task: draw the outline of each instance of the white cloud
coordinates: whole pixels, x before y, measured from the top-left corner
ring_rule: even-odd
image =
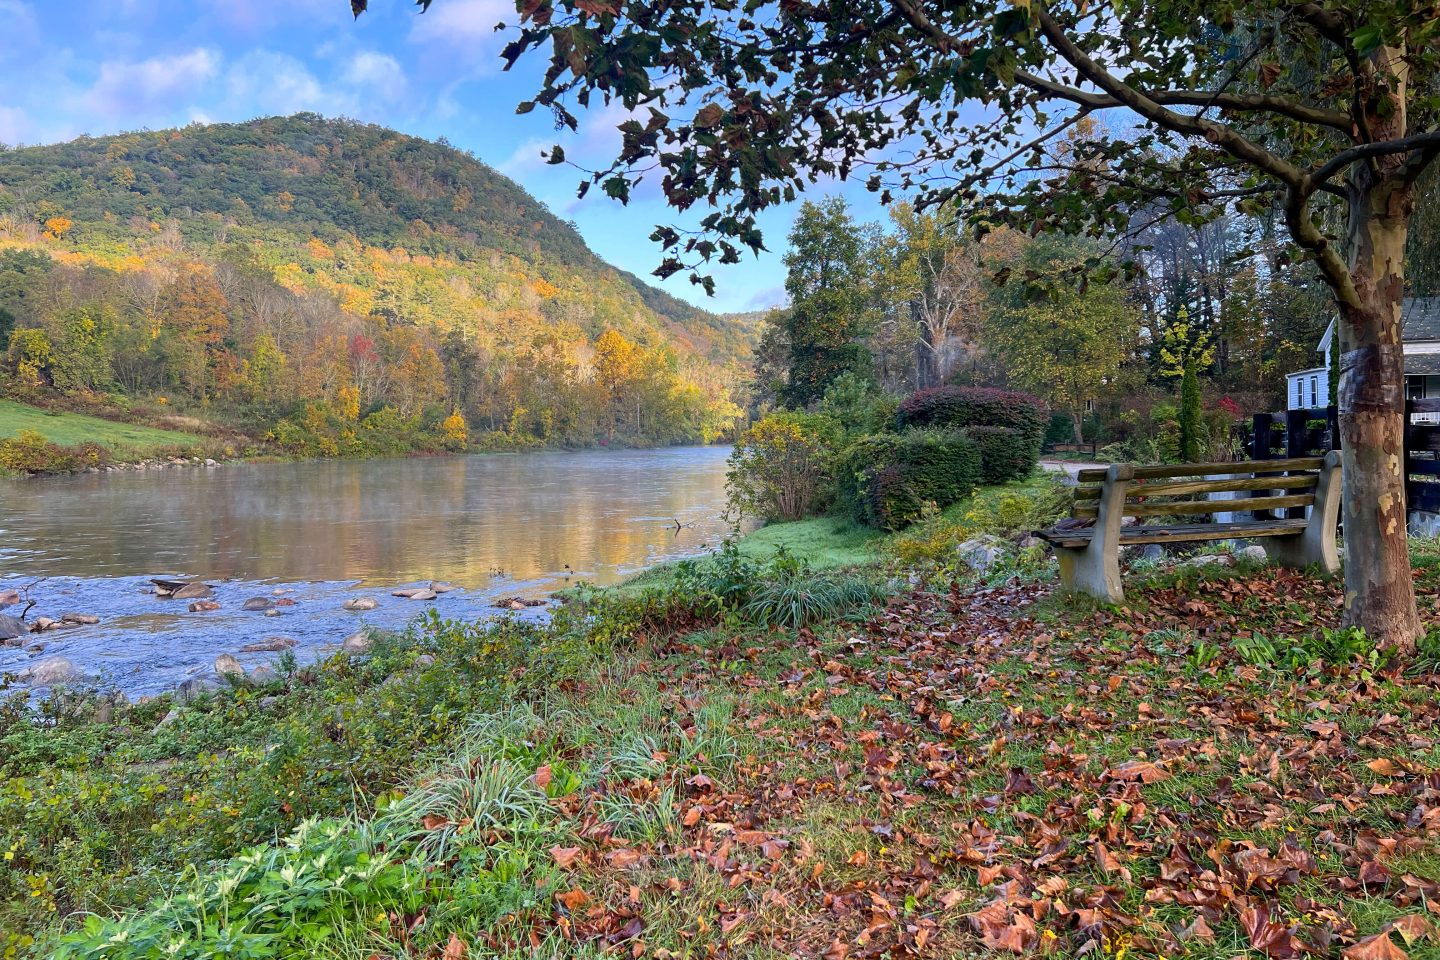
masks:
[[[217,74],[221,60],[219,53],[203,48],[197,48],[189,52],[166,57],[156,57],[137,62],[116,60],[103,61],[100,66],[98,78],[83,98],[85,105],[94,112],[103,116],[119,115],[138,118],[146,114],[171,110],[180,101],[193,97],[202,85]]]
[[[31,128],[29,119],[25,112],[17,108],[0,106],[0,143],[13,146],[24,142]]]
[[[29,41],[35,39],[39,33],[35,14],[30,5],[19,0],[0,0],[0,29],[3,29],[7,45],[15,44],[21,41]]]
[[[537,139],[528,139],[522,143],[505,159],[495,167],[498,171],[509,177],[523,181],[526,174],[549,166],[541,155],[542,151],[547,151],[554,145],[552,141]]]
[[[411,41],[426,42],[440,42],[462,48],[470,61],[466,65],[477,69],[498,68],[498,53],[504,36],[493,29],[498,23],[515,20],[515,5],[507,0],[447,0],[433,6],[426,12],[415,17],[410,36]]]
[[[250,116],[282,115],[306,111],[344,113],[342,103],[330,95],[301,61],[289,55],[263,50],[254,50],[247,53],[226,72],[226,96],[234,107]]]
[[[403,68],[393,56],[366,50],[355,55],[344,68],[341,78],[344,83],[365,93],[389,101],[401,100],[406,93],[407,81]]]

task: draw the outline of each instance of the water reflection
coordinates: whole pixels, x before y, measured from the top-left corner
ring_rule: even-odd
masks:
[[[497,569],[520,581],[560,573],[567,566],[603,583],[659,558],[690,552],[723,534],[724,448],[682,448],[659,451],[559,453],[382,461],[257,464],[0,483],[0,570],[11,576],[116,576],[173,571],[209,578],[304,580],[369,579],[390,582],[439,577],[470,588],[485,585]],[[671,518],[694,524],[675,535]]]
[[[317,649],[354,629],[356,618],[337,609],[356,586],[385,602],[364,621],[396,625],[418,612],[417,605],[387,597],[391,585],[446,579],[463,589],[436,602],[446,615],[479,614],[498,596],[540,594],[578,578],[607,584],[657,561],[696,553],[724,537],[724,448],[682,448],[666,450],[535,454],[384,461],[238,465],[0,483],[0,589],[51,577],[33,591],[43,601],[31,616],[84,608],[107,619],[98,627],[42,636],[52,649],[80,662],[91,647],[104,647],[104,657],[132,673],[164,663],[167,676],[182,676],[263,633],[283,633]],[[177,573],[222,583],[223,610],[202,615],[140,593],[146,576]],[[234,610],[247,594],[268,593],[279,584],[295,584],[303,602],[268,620]],[[0,670],[15,669],[34,655],[0,647]]]

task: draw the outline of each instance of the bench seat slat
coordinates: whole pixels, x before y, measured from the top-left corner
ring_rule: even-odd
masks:
[[[1317,470],[1323,465],[1323,457],[1305,457],[1275,460],[1218,462],[1208,463],[1134,466],[1134,479],[1154,479],[1214,474],[1223,475],[1251,474],[1258,472],[1279,472],[1297,470]],[[1076,479],[1080,483],[1097,483],[1105,480],[1107,468],[1089,468],[1077,471]]]
[[[1241,478],[1237,479],[1185,481],[1132,484],[1127,491],[1127,497],[1145,497],[1191,495],[1203,493],[1263,490],[1285,490],[1314,488],[1318,483],[1318,474],[1301,474],[1293,476]],[[1103,486],[1076,487],[1075,500],[1098,500]]]
[[[1156,526],[1135,525],[1121,529],[1120,543],[1124,545],[1230,539],[1247,539],[1261,537],[1297,535],[1304,531],[1307,521],[1303,519],[1215,524],[1187,524]],[[1094,528],[1052,529],[1037,531],[1036,535],[1056,546],[1076,548],[1085,546],[1093,536]]]
[[[1177,516],[1199,514],[1244,512],[1290,507],[1311,506],[1314,502],[1314,493],[1292,495],[1249,498],[1241,500],[1187,500],[1156,503],[1126,503],[1123,512],[1123,516]],[[1071,514],[1078,518],[1094,518],[1098,516],[1098,506],[1076,506]]]

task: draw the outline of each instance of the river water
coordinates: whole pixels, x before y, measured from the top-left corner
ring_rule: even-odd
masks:
[[[27,636],[24,647],[0,646],[0,675],[52,657],[65,657],[100,683],[134,694],[159,692],[210,669],[217,654],[233,653],[249,668],[276,659],[277,653],[240,653],[243,646],[275,637],[293,638],[301,662],[321,656],[364,625],[400,628],[430,606],[446,617],[472,619],[499,615],[493,603],[507,597],[538,598],[581,580],[607,585],[658,562],[699,553],[723,540],[725,448],[692,447],[647,451],[561,452],[397,460],[222,465],[32,480],[0,480],[0,591],[19,589],[37,602],[26,620],[75,612],[100,616],[101,623]],[[219,610],[190,613],[187,601],[158,598],[150,590],[150,577],[200,578],[214,587]],[[391,590],[444,580],[458,588],[429,602],[394,598]],[[341,609],[346,598],[371,597],[379,603],[373,611],[354,613]],[[266,612],[241,610],[246,599],[291,600]],[[542,606],[513,615],[544,616]]]

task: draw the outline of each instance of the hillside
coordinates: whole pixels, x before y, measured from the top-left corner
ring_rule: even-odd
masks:
[[[514,443],[673,442],[713,437],[733,413],[727,390],[748,354],[754,328],[695,308],[599,260],[576,233],[514,183],[465,153],[378,127],[301,114],[249,122],[130,134],[0,152],[0,345],[6,352],[7,392],[116,393],[134,400],[205,408],[211,415],[261,425],[282,446],[309,432],[330,435],[340,454],[369,435],[358,425],[386,409],[418,428],[458,410],[466,423],[449,435],[504,434]]]

